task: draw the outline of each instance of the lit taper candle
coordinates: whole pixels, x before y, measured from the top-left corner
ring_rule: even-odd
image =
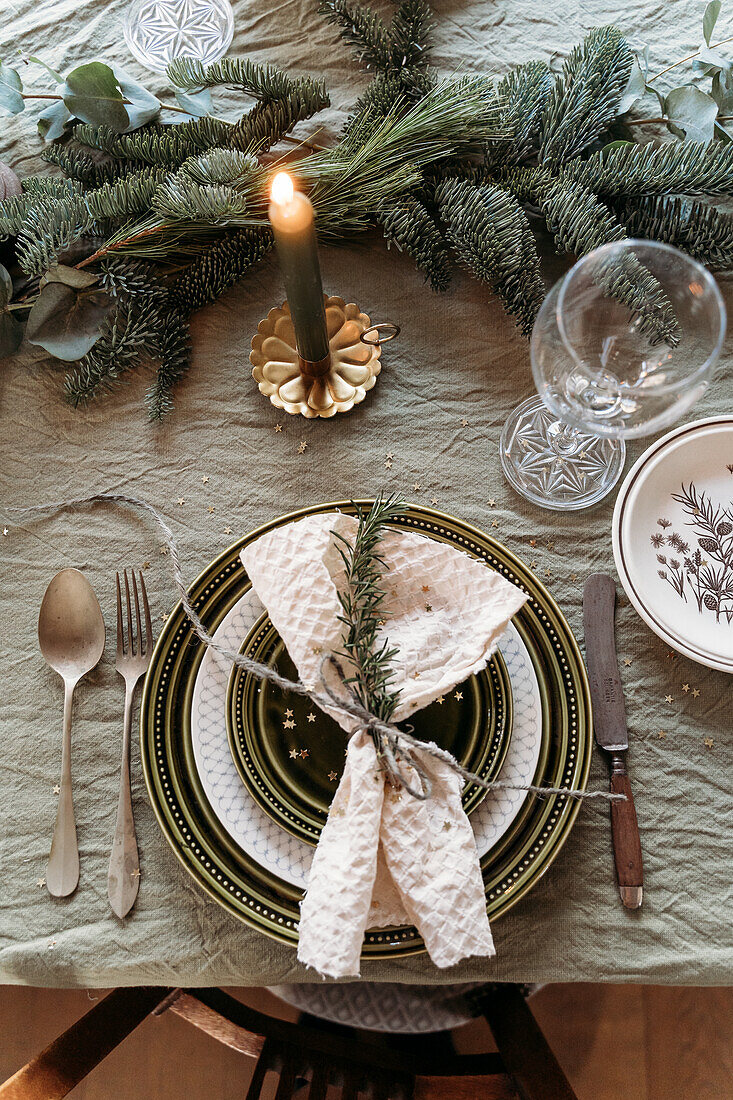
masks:
[[[329,347],[322,284],[315,231],[313,206],[308,197],[301,192],[295,191],[291,177],[285,172],[279,172],[273,179],[268,214],[273,230],[287,298],[294,326],[297,348],[302,361],[303,373],[308,373],[308,363],[327,369],[329,357]]]

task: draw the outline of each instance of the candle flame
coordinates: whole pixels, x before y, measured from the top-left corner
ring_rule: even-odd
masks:
[[[275,176],[272,182],[271,189],[271,197],[273,201],[279,204],[286,204],[292,201],[294,193],[294,187],[292,179],[287,172],[279,172]]]

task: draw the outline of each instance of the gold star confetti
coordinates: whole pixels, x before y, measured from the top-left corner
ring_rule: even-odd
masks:
[[[60,793],[60,786],[59,784],[55,784],[52,789],[54,795],[59,795]]]
[[[292,709],[289,708],[285,710],[285,714],[286,718],[292,718],[294,714],[294,713]]]
[[[296,724],[293,719],[286,719],[283,723],[283,727],[286,729],[294,729]]]
[[[532,539],[530,539],[530,545],[532,548],[536,547],[537,541],[536,537]]]
[[[292,759],[297,759],[299,755],[299,751],[296,749],[291,749],[289,753],[289,757]]]
[[[201,479],[202,483],[203,484],[207,484],[210,479],[208,475],[202,475]]]
[[[167,621],[168,617],[168,613],[161,613],[160,618],[163,622]]]
[[[228,525],[224,527],[224,533],[228,535],[232,533],[232,527]]]
[[[700,692],[698,688],[693,688],[692,691],[692,695],[694,698],[698,698],[700,696]]]
[[[320,655],[322,652],[322,648],[318,646],[315,646],[311,648],[314,655]]]
[[[316,715],[314,712],[310,712],[307,716],[307,722],[312,723],[316,721]]]
[[[419,671],[415,671],[413,674],[413,678],[416,679],[420,678],[420,674]]]
[[[544,572],[545,577],[548,578],[551,576],[551,570],[547,567]]]
[[[673,703],[673,699],[672,695],[667,694],[669,695],[666,695],[664,701],[669,704]]]
[[[328,778],[331,783],[337,779],[337,773],[334,771],[330,771],[328,774]]]
[[[278,433],[282,432],[282,424],[277,422],[274,426],[274,430],[277,434]]]
[[[162,556],[167,556],[169,552],[169,550],[167,546],[161,546],[159,551]]]
[[[624,658],[623,661],[624,665],[628,667],[632,665],[632,659],[628,658]]]
[[[570,576],[571,581],[577,581],[578,577],[578,573],[572,573]]]
[[[461,701],[463,698],[463,693],[457,691],[454,696],[454,697],[457,701]]]
[[[5,538],[8,535],[9,531],[10,530],[6,527],[3,527],[2,533]]]
[[[42,877],[36,880],[36,886],[40,887],[41,888],[45,886],[46,882],[45,878]]]
[[[422,491],[422,488],[420,484],[416,481],[413,485],[413,491],[417,492]]]
[[[143,564],[143,569],[147,571],[150,567],[150,562],[148,561],[144,561]]]
[[[492,527],[494,528],[498,528],[499,524],[498,521],[494,520],[492,522]]]
[[[433,608],[432,609],[432,604],[426,603],[425,606],[425,611],[428,612],[432,612]]]
[[[469,422],[467,418],[463,417],[462,419],[461,417],[461,426],[466,428],[469,424]]]
[[[554,549],[554,542],[548,542],[547,545],[547,549],[551,551]]]
[[[443,824],[443,830],[445,831],[449,831],[452,827],[451,821],[445,820]]]
[[[394,453],[390,452],[386,454],[386,458],[389,462],[390,461],[394,459]]]
[[[436,699],[437,703],[441,705],[444,703],[444,696],[441,695],[441,696]]]
[[[685,683],[683,684],[682,685],[682,691],[686,693],[690,692],[690,687],[689,683]]]
[[[537,564],[536,561],[532,560],[531,560],[529,564],[531,569],[535,569]]]
[[[666,738],[667,734],[665,730],[659,730],[657,734],[658,739],[662,739]]]
[[[304,454],[306,450],[308,445],[306,441],[300,441],[298,448],[298,454]]]
[[[426,592],[430,591],[430,585],[426,584],[422,585],[422,592]]]
[[[209,514],[213,514],[215,510],[214,506],[209,504],[208,509]]]
[[[185,503],[185,499],[181,497],[180,496],[177,500],[177,504],[182,507]]]
[[[47,947],[50,951],[54,948],[57,942],[54,938],[48,941]]]
[[[707,749],[711,749],[714,745],[714,741],[712,737],[706,737],[704,740],[704,744]]]
[[[384,626],[386,622],[386,620],[382,619],[378,619],[376,624],[380,627]]]
[[[488,503],[489,508],[493,508],[496,506],[496,502],[494,498],[489,498]]]
[[[437,505],[438,501],[437,497],[433,496],[430,501],[431,505]]]
[[[669,659],[673,659],[676,657],[676,653],[673,651],[668,651],[666,654],[666,658]]]
[[[307,749],[302,749],[300,752],[300,756],[303,760],[309,756],[309,750]]]
[[[385,460],[384,465],[386,469],[391,469],[392,467],[392,460],[389,459]]]

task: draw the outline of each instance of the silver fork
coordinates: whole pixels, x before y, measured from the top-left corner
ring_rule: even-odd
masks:
[[[140,876],[138,851],[130,788],[130,748],[132,709],[135,687],[148,668],[153,645],[153,634],[148,599],[142,573],[139,574],[145,621],[144,636],[135,572],[131,569],[136,631],[133,626],[130,586],[126,569],[124,575],[127,632],[124,628],[120,576],[116,573],[117,619],[117,645],[116,670],[125,679],[125,699],[121,779],[115,832],[108,873],[108,896],[112,910],[120,918],[125,917],[132,907],[138,894]]]

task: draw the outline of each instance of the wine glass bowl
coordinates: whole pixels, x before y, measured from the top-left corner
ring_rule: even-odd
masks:
[[[701,264],[671,246],[657,242],[629,239],[602,246],[579,260],[549,292],[538,313],[530,343],[532,371],[538,394],[511,413],[502,433],[500,455],[505,475],[518,492],[544,508],[581,509],[601,499],[612,489],[622,471],[625,454],[624,440],[665,430],[691,408],[707,388],[725,336],[726,310],[715,280]]]
[[[532,334],[530,350],[533,374],[538,393],[555,415],[566,423],[614,438],[635,438],[663,430],[682,416],[700,397],[707,386],[725,334],[725,308],[715,280],[705,268],[670,245],[649,241],[628,240],[605,245],[580,260],[552,290],[542,305]],[[654,279],[659,289],[657,310],[635,311],[610,293],[606,285],[608,271],[627,262],[630,255]],[[664,311],[664,299],[671,308]]]

